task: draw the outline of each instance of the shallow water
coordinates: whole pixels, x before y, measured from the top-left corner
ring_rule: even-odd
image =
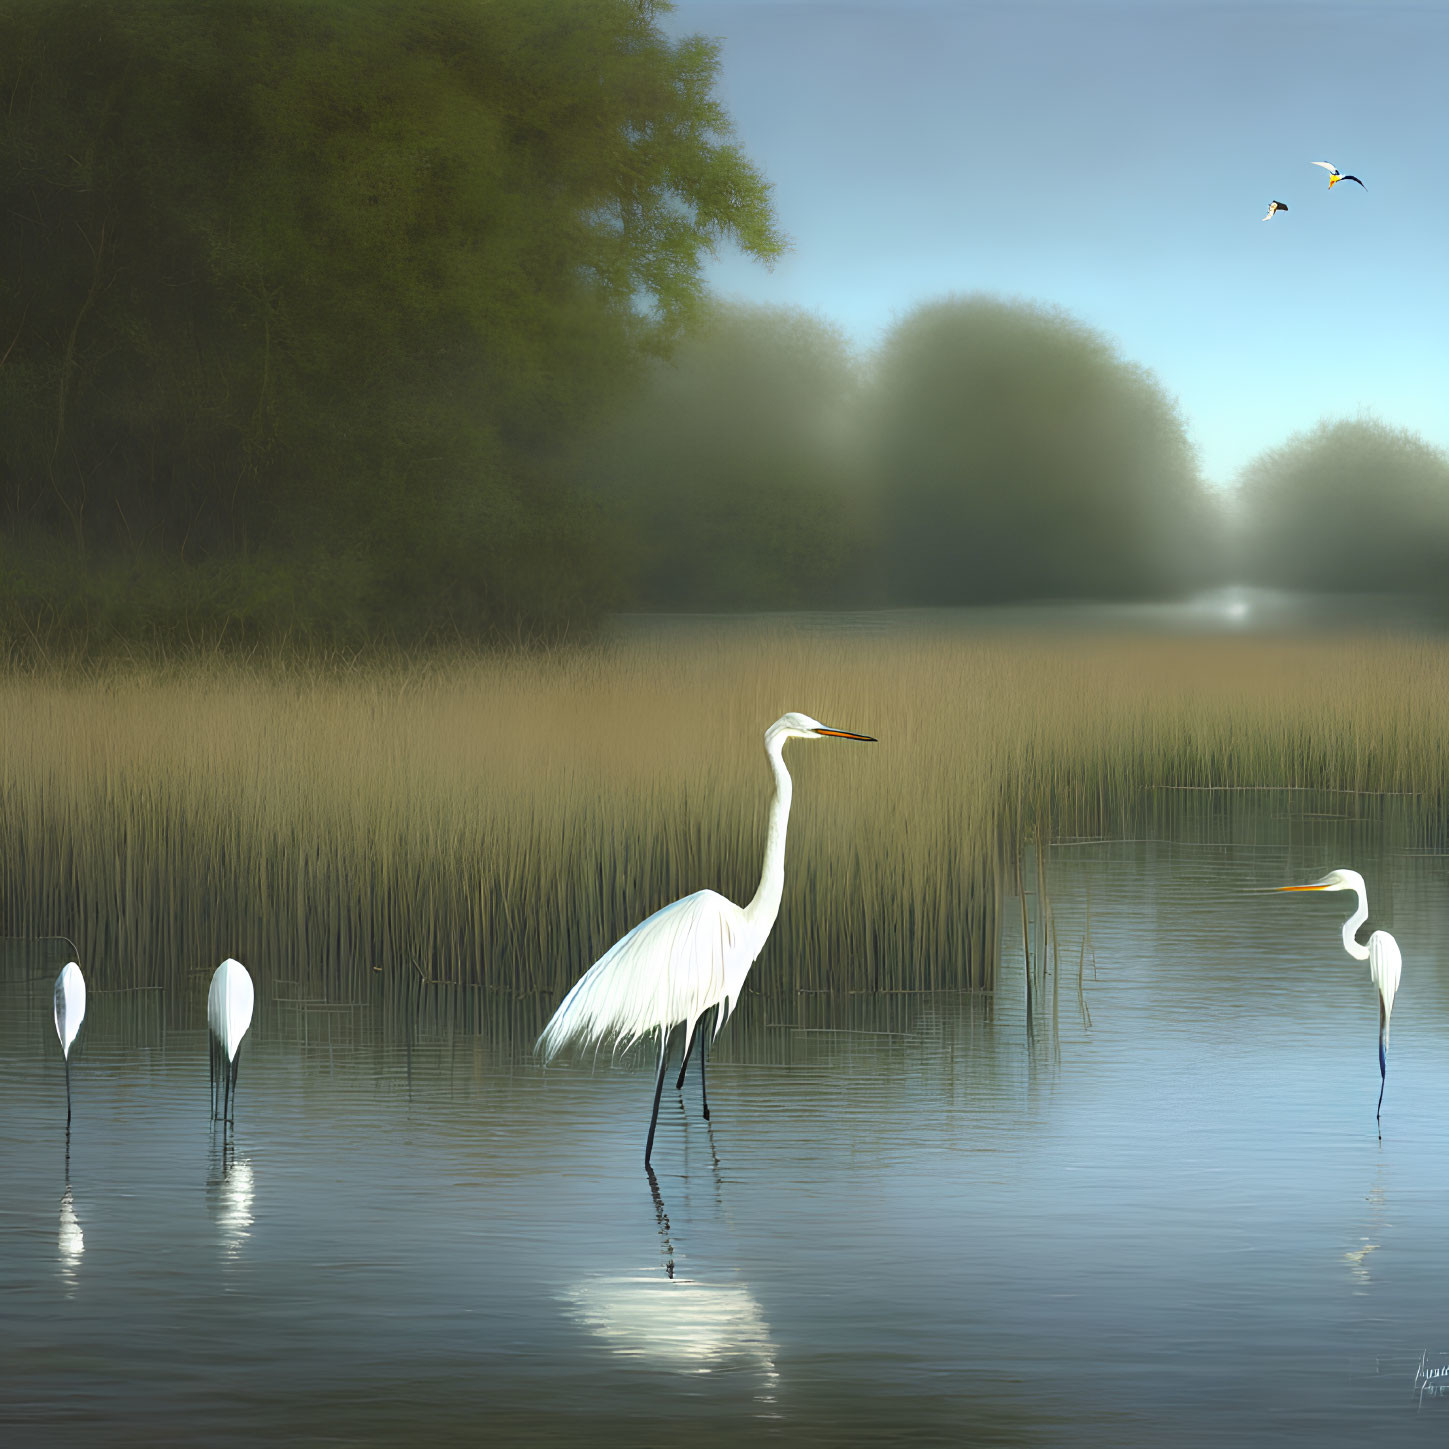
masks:
[[[653,1063],[538,1068],[527,1045],[552,1004],[426,995],[411,1012],[280,1003],[259,970],[260,1016],[243,1052],[234,1147],[210,1128],[203,1032],[204,978],[190,1004],[94,990],[74,1061],[75,1114],[67,1166],[62,1068],[47,1014],[49,982],[63,957],[45,947],[9,951],[0,1002],[0,1438],[6,1445],[204,1442],[738,1444],[762,1434],[795,1443],[1132,1444],[1442,1442],[1449,1420],[1431,1371],[1449,1364],[1449,980],[1439,956],[1449,910],[1449,863],[1351,805],[1298,801],[1218,810],[1145,822],[1142,841],[1057,845],[1046,862],[1059,965],[1026,1024],[1019,929],[997,1001],[957,996],[747,998],[710,1061],[712,1125],[701,1121],[694,1073],[682,1100],[668,1088],[651,1184],[640,1166]],[[1375,1129],[1376,1009],[1366,969],[1343,955],[1337,931],[1349,897],[1248,895],[1248,887],[1309,880],[1338,864],[1356,865],[1405,952],[1381,1139]]]
[[[1443,634],[1449,627],[1449,615],[1442,599],[1410,595],[1318,594],[1236,585],[1206,591],[1180,599],[1155,601],[1055,601],[939,607],[888,608],[871,610],[802,610],[756,613],[619,614],[609,627],[615,637],[632,638],[683,634],[697,640],[765,627],[804,633],[888,635],[951,635],[1111,633],[1158,635],[1206,635],[1403,633]]]

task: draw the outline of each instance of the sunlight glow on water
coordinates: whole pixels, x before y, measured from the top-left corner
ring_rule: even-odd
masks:
[[[699,1119],[696,1078],[664,1104],[652,1184],[640,1166],[653,1063],[539,1068],[521,1040],[494,1040],[349,1012],[322,1034],[276,1006],[259,970],[259,1018],[242,1057],[234,1147],[210,1131],[204,1033],[176,1031],[98,991],[73,1058],[75,1117],[66,1171],[63,1074],[45,1009],[50,960],[12,954],[0,997],[0,1438],[6,1444],[259,1443],[741,1443],[764,1434],[799,1443],[1151,1444],[1441,1442],[1449,1425],[1436,1371],[1449,1363],[1449,1166],[1442,1104],[1449,1099],[1449,984],[1437,945],[1449,923],[1449,860],[1392,847],[1370,823],[1269,825],[1250,833],[1235,842],[1180,844],[1161,839],[1057,846],[1048,862],[1061,968],[1026,1029],[1019,953],[995,1004],[963,996],[748,998],[711,1063],[712,1124]],[[1339,947],[1342,898],[1247,894],[1352,862],[1369,877],[1372,905],[1405,950],[1381,1142],[1374,1129],[1376,1013],[1367,973]]]

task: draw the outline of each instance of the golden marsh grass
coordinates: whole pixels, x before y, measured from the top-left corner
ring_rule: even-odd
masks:
[[[764,989],[921,989],[991,985],[1004,904],[1015,887],[1015,849],[1034,832],[1077,833],[1113,826],[1148,785],[1259,786],[1419,792],[1439,814],[1449,767],[1449,646],[1427,639],[1328,641],[921,635],[811,635],[743,629],[710,637],[671,636],[540,657],[492,657],[332,672],[219,666],[9,676],[0,681],[3,932],[69,937],[100,988],[203,980],[226,954],[239,956],[264,984],[353,999],[371,983],[432,980],[558,993],[631,924],[673,897],[706,885],[744,901],[756,885],[769,787],[762,729],[787,708],[881,737],[878,746],[826,741],[789,747],[796,787],[782,915],[753,979]]]

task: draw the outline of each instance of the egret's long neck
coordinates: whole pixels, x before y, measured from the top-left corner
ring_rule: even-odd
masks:
[[[744,910],[746,918],[761,934],[768,933],[777,916],[784,885],[784,864],[787,830],[792,797],[792,780],[783,760],[784,737],[768,742],[766,748],[775,783],[775,793],[771,804],[761,881],[756,893]]]
[[[1370,954],[1367,946],[1360,944],[1356,939],[1356,933],[1367,919],[1368,909],[1364,892],[1356,889],[1358,904],[1356,911],[1344,924],[1342,931],[1344,947],[1351,957],[1360,960],[1367,960]]]

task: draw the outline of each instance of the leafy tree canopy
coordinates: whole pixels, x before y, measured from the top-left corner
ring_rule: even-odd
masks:
[[[637,399],[588,440],[575,465],[620,527],[619,548],[629,596],[641,606],[683,609],[762,608],[838,603],[857,578],[864,541],[851,420],[859,388],[858,368],[839,329],[799,309],[714,305],[672,357],[655,362]]]
[[[1105,338],[1059,311],[972,295],[933,302],[914,310],[888,335],[876,360],[867,425],[890,597],[901,602],[944,604],[1013,598],[1089,596],[1120,597],[1177,592],[1197,582],[1203,568],[1201,531],[1209,519],[1193,453],[1175,405],[1148,372],[1123,360]]]
[[[731,141],[728,120],[713,95],[718,49],[703,38],[667,39],[651,0],[143,0],[11,0],[0,13],[0,209],[0,414],[0,518],[8,535],[65,536],[78,554],[119,550],[160,561],[271,554],[297,569],[324,557],[357,620],[487,627],[595,605],[608,585],[586,505],[539,462],[562,434],[592,419],[700,310],[702,258],[724,240],[767,262],[781,251],[765,182]]]

